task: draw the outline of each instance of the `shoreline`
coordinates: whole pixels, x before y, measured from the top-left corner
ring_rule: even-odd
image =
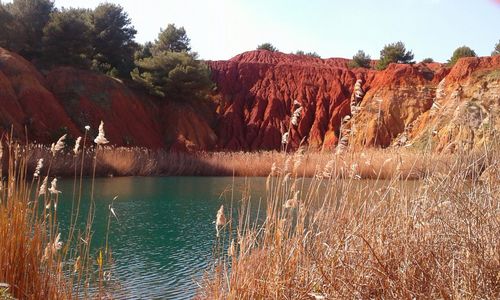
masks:
[[[171,152],[142,148],[104,147],[97,150],[98,157],[95,172],[95,177],[154,176],[207,176],[264,177],[287,173],[300,177],[337,177],[359,179],[390,179],[396,176],[405,180],[418,180],[431,175],[453,176],[451,172],[456,161],[468,162],[469,170],[464,170],[472,177],[477,177],[491,165],[491,158],[483,152],[471,152],[452,154],[427,153],[402,149],[378,149],[374,148],[340,154],[315,152],[301,152],[289,153],[273,151],[249,152]],[[81,171],[85,177],[92,176],[94,159],[96,153],[93,148],[85,150],[82,165],[82,154],[76,156],[71,152],[60,153],[53,157],[48,147],[30,145],[26,150],[27,155],[28,175],[33,173],[38,159],[43,158],[46,166],[51,165],[51,174],[64,178],[72,178]]]

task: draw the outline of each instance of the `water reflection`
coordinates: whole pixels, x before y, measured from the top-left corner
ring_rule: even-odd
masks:
[[[233,178],[185,177],[151,178],[141,177],[95,179],[95,192],[96,209],[94,225],[95,234],[94,245],[103,246],[107,223],[108,207],[113,197],[119,196],[113,203],[119,221],[114,220],[110,230],[110,243],[115,261],[114,275],[120,283],[120,292],[115,295],[118,299],[143,298],[184,299],[193,296],[196,288],[195,280],[199,280],[210,261],[215,234],[213,222],[217,210],[223,202],[229,208],[230,194],[223,198],[220,194],[232,186]],[[60,186],[63,192],[59,210],[61,228],[67,228],[70,218],[72,181],[66,180]],[[86,179],[82,202],[81,215],[87,216],[91,181]],[[246,183],[241,179],[237,179],[235,184],[236,196],[241,198],[241,191]],[[257,178],[252,181],[262,186],[264,179]],[[81,217],[82,222],[87,218]]]
[[[251,185],[252,210],[256,211],[261,204],[261,214],[265,207],[264,199],[266,178],[253,178],[249,180],[242,178],[200,177],[170,177],[160,178],[138,177],[96,179],[95,184],[96,211],[94,225],[94,247],[103,247],[109,211],[108,206],[114,197],[119,196],[113,205],[119,220],[112,223],[109,243],[112,249],[115,262],[114,276],[120,284],[119,291],[113,295],[118,299],[185,299],[193,296],[197,287],[195,281],[200,279],[211,260],[215,233],[214,220],[218,209],[222,203],[227,208],[231,207],[231,187],[234,186],[234,210],[238,209],[244,188]],[[326,185],[324,181],[314,192],[318,197],[320,206],[325,197],[337,199],[344,195],[347,202],[351,193],[358,199],[362,199],[370,195],[370,190],[382,193],[391,192],[387,182],[355,181],[346,186],[335,186],[331,193],[325,193]],[[63,193],[60,202],[59,215],[63,224],[61,228],[67,228],[70,218],[72,181],[66,179],[60,186]],[[90,180],[86,180],[82,203],[81,215],[86,216],[89,202]],[[412,192],[419,182],[399,182],[407,186],[399,191]],[[308,187],[310,179],[305,179],[303,189]],[[81,217],[82,222],[87,218]]]

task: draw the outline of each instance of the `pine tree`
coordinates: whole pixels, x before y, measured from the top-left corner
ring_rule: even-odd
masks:
[[[70,9],[62,9],[61,11],[53,13],[43,32],[43,60],[47,66],[62,65],[69,65],[84,68],[89,68],[92,55],[92,38],[91,11],[84,9],[78,9],[72,8]]]
[[[491,56],[493,56],[500,55],[500,39],[499,41],[495,46],[494,50],[491,54]]]
[[[153,53],[159,53],[164,51],[179,52],[189,52],[191,49],[189,44],[191,40],[188,38],[184,27],[177,28],[174,24],[168,24],[167,28],[163,30],[163,28],[160,32],[153,48]]]
[[[371,60],[370,56],[366,54],[363,50],[358,50],[358,52],[353,56],[352,60],[349,64],[349,67],[352,68],[370,68],[371,66]]]
[[[397,41],[399,42],[389,44],[384,47],[380,52],[380,59],[376,66],[378,70],[382,70],[386,68],[391,63],[402,63],[404,64],[413,63],[414,54],[410,51],[406,51],[405,45],[401,41]]]
[[[10,50],[17,52],[29,60],[40,58],[41,54],[42,44],[43,29],[49,20],[51,14],[54,10],[54,2],[49,0],[14,0],[13,2],[5,5],[6,9],[14,19],[14,23],[12,29],[15,34],[15,39],[13,39],[10,46]]]
[[[134,53],[138,47],[134,40],[135,35],[137,32],[131,24],[131,20],[121,6],[109,3],[104,3],[95,8],[92,14],[93,26],[93,44],[94,48],[93,67],[101,72],[109,74],[112,70],[116,70],[120,76],[128,76],[130,72],[134,67]]]
[[[452,57],[448,60],[448,64],[449,66],[453,66],[458,60],[459,59],[465,57],[475,57],[477,56],[474,50],[466,46],[462,46],[462,47],[457,48],[453,53]]]
[[[270,43],[268,42],[258,45],[256,49],[259,50],[265,50],[273,52],[280,51],[277,48]]]

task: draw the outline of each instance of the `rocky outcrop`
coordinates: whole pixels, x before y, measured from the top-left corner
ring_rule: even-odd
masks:
[[[240,55],[228,61],[209,62],[213,78],[217,85],[217,92],[221,97],[219,120],[216,130],[221,148],[232,150],[255,150],[280,149],[282,136],[286,132],[290,133],[290,148],[295,148],[302,143],[318,149],[325,143],[334,144],[341,117],[349,112],[349,98],[357,76],[370,77],[373,72],[361,71],[355,73],[345,67],[348,60],[340,59],[324,60],[307,56],[290,55],[265,51],[252,51]],[[289,123],[295,99],[303,108],[302,114],[296,127]]]
[[[459,60],[447,76],[443,78],[437,86],[432,108],[427,111],[418,119],[410,132],[411,143],[414,147],[429,149],[440,152],[467,151],[487,146],[493,143],[499,144],[498,135],[500,131],[500,56],[472,58],[464,58]]]
[[[289,149],[296,149],[301,142],[315,149],[331,149],[336,146],[342,133],[349,134],[346,138],[350,148],[402,146],[422,148],[425,140],[432,136],[431,149],[437,151],[452,151],[453,145],[459,144],[463,148],[473,148],[489,140],[498,130],[499,76],[499,57],[468,58],[462,59],[451,69],[440,63],[407,65],[393,64],[383,71],[347,68],[348,59],[325,59],[264,51],[251,51],[239,55],[228,61],[209,62],[213,78],[217,85],[219,98],[219,121],[216,130],[221,148],[236,150],[280,149],[282,135],[289,131]],[[363,78],[363,88],[366,92],[360,106],[360,112],[353,118],[341,126],[341,119],[350,114],[349,101],[356,78]],[[298,126],[292,126],[289,121],[293,111],[293,100],[297,100],[304,108]]]
[[[83,134],[83,128],[87,125],[91,126],[90,134],[95,137],[100,120],[104,121],[106,135],[111,144],[121,146],[142,146],[150,148],[162,148],[178,150],[209,150],[215,146],[216,137],[209,123],[210,118],[205,116],[203,111],[187,105],[177,104],[173,101],[162,101],[151,97],[139,90],[134,90],[115,78],[92,72],[66,67],[54,68],[45,77],[35,69],[32,64],[16,54],[0,48],[0,134],[10,132],[11,127],[16,138],[25,139],[25,126],[29,139],[49,144],[66,132],[71,139]]]
[[[28,61],[16,54],[0,48],[0,99],[1,103],[0,114],[0,131],[9,133],[12,125],[15,135],[25,137],[26,130],[28,140],[35,140],[44,143],[48,143],[53,142],[57,135],[62,132],[67,132],[76,136],[80,132],[65,112],[64,108],[59,101],[47,88],[44,78]]]
[[[347,124],[351,129],[351,135],[349,143],[358,149],[362,147],[371,146],[388,147],[398,135],[408,130],[410,125],[421,115],[432,107],[436,91],[436,86],[446,74],[446,69],[440,69],[436,72],[424,64],[412,65],[405,65],[391,64],[386,70],[377,73],[367,85],[369,89],[362,101],[360,113]]]
[[[62,103],[66,112],[80,129],[90,124],[92,136],[97,133],[97,126],[102,119],[104,121],[106,134],[109,140],[118,145],[139,145],[151,148],[158,148],[164,145],[160,127],[158,121],[158,111],[154,108],[147,110],[148,98],[139,96],[116,79],[99,74],[67,67],[53,69],[47,76],[47,85],[53,93]]]
[[[420,115],[431,107],[437,83],[446,75],[447,69],[439,64],[400,65],[394,64],[381,73],[373,70],[347,68],[348,59],[323,59],[263,51],[252,51],[240,55],[226,62],[211,62],[212,74],[222,98],[221,104],[222,108],[217,129],[220,145],[225,148],[236,150],[279,149],[281,145],[281,136],[290,129],[290,149],[296,148],[302,141],[314,148],[333,148],[339,140],[341,119],[350,113],[349,101],[356,79],[363,79],[363,88],[367,93],[362,103],[362,111],[351,123],[353,136],[350,143],[357,146],[389,146],[393,139]],[[293,100],[297,100],[305,108],[298,126],[289,126]]]
[[[208,150],[260,150],[281,149],[283,134],[288,136],[287,149],[294,150],[302,144],[312,149],[333,150],[342,138],[352,150],[367,147],[396,147],[401,146],[440,151],[455,151],[459,149],[473,149],[491,142],[499,131],[500,81],[500,56],[462,59],[451,69],[440,63],[406,65],[392,64],[384,71],[347,68],[349,60],[338,58],[324,59],[308,56],[265,51],[253,51],[242,53],[227,61],[208,61],[216,87],[212,96],[214,107],[201,103],[196,105],[182,104],[169,100],[156,99],[133,87],[109,76],[67,67],[56,68],[43,77],[30,63],[14,53],[0,49],[0,132],[9,132],[12,125],[16,137],[24,137],[26,130],[30,139],[50,144],[64,132],[74,137],[81,135],[84,125],[91,125],[93,136],[100,121],[104,120],[107,137],[114,145],[129,145],[185,151]],[[350,99],[356,79],[362,79],[365,93],[356,116],[343,123],[344,116],[350,115]]]

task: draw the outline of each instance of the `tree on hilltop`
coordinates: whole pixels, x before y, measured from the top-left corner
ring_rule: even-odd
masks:
[[[380,59],[377,64],[376,68],[379,70],[384,70],[391,63],[401,63],[406,64],[413,63],[414,54],[410,51],[407,51],[403,42],[399,41],[398,42],[385,45],[383,49],[380,52]]]
[[[491,54],[491,56],[493,56],[500,55],[500,39],[499,41],[495,46],[494,50]]]
[[[152,57],[153,55],[153,50],[154,44],[151,42],[147,42],[144,44],[139,44],[134,54],[134,60],[137,61],[148,57]]]
[[[358,50],[358,52],[353,56],[352,61],[349,62],[348,66],[351,68],[371,68],[371,60],[370,56],[366,54],[363,50]]]
[[[274,52],[278,51],[278,49],[270,43],[268,42],[258,45],[256,49],[259,50],[265,50],[269,51]]]
[[[137,32],[131,24],[131,21],[127,14],[120,5],[108,3],[103,3],[96,7],[92,13],[93,33],[93,39],[92,43],[94,48],[93,67],[101,72],[109,74],[111,71],[115,71],[122,76],[128,76],[130,72],[134,67],[134,53],[138,46],[134,41],[135,36]]]
[[[89,68],[93,52],[91,41],[92,32],[91,15],[91,11],[84,9],[80,9],[70,8],[52,13],[50,19],[44,28],[43,33],[42,45],[43,53],[42,60],[49,65],[69,65],[84,68]]]
[[[131,74],[133,79],[147,89],[152,94],[159,97],[164,97],[181,102],[193,100],[197,100],[204,97],[203,93],[209,91],[212,87],[212,83],[209,78],[209,70],[207,66],[197,60],[191,55],[185,52],[176,52],[166,51],[154,55],[136,62],[137,67]]]
[[[305,52],[301,50],[297,50],[295,53],[295,55],[299,55],[308,56],[316,58],[321,58],[321,57],[318,53],[314,52]]]
[[[12,50],[13,42],[16,35],[14,34],[15,30],[15,22],[14,18],[6,8],[3,4],[0,3],[0,27],[3,30],[0,30],[0,47],[6,48]]]
[[[166,30],[162,30],[154,44],[150,43],[146,43],[136,54],[137,59],[135,63],[137,67],[131,72],[132,79],[140,85],[149,91],[149,93],[158,97],[165,98],[180,102],[199,101],[206,99],[213,87],[213,83],[210,79],[210,72],[206,64],[197,59],[196,53],[189,52],[189,40],[183,27],[176,29],[174,25],[170,26]]]
[[[14,0],[13,2],[4,5],[5,10],[12,16],[13,20],[12,29],[15,36],[9,45],[9,49],[18,53],[29,60],[40,57],[41,55],[43,30],[50,18],[50,14],[55,10],[53,1],[47,0]],[[0,30],[4,31],[5,27]]]
[[[462,46],[454,50],[452,57],[448,60],[448,64],[449,66],[453,66],[460,58],[467,57],[475,57],[477,56],[474,50],[473,50],[467,46]]]
[[[191,49],[190,44],[190,40],[187,36],[185,29],[182,27],[177,28],[174,24],[168,24],[167,29],[161,29],[157,39],[154,44],[153,53],[157,53],[165,51],[178,52],[189,52]]]

